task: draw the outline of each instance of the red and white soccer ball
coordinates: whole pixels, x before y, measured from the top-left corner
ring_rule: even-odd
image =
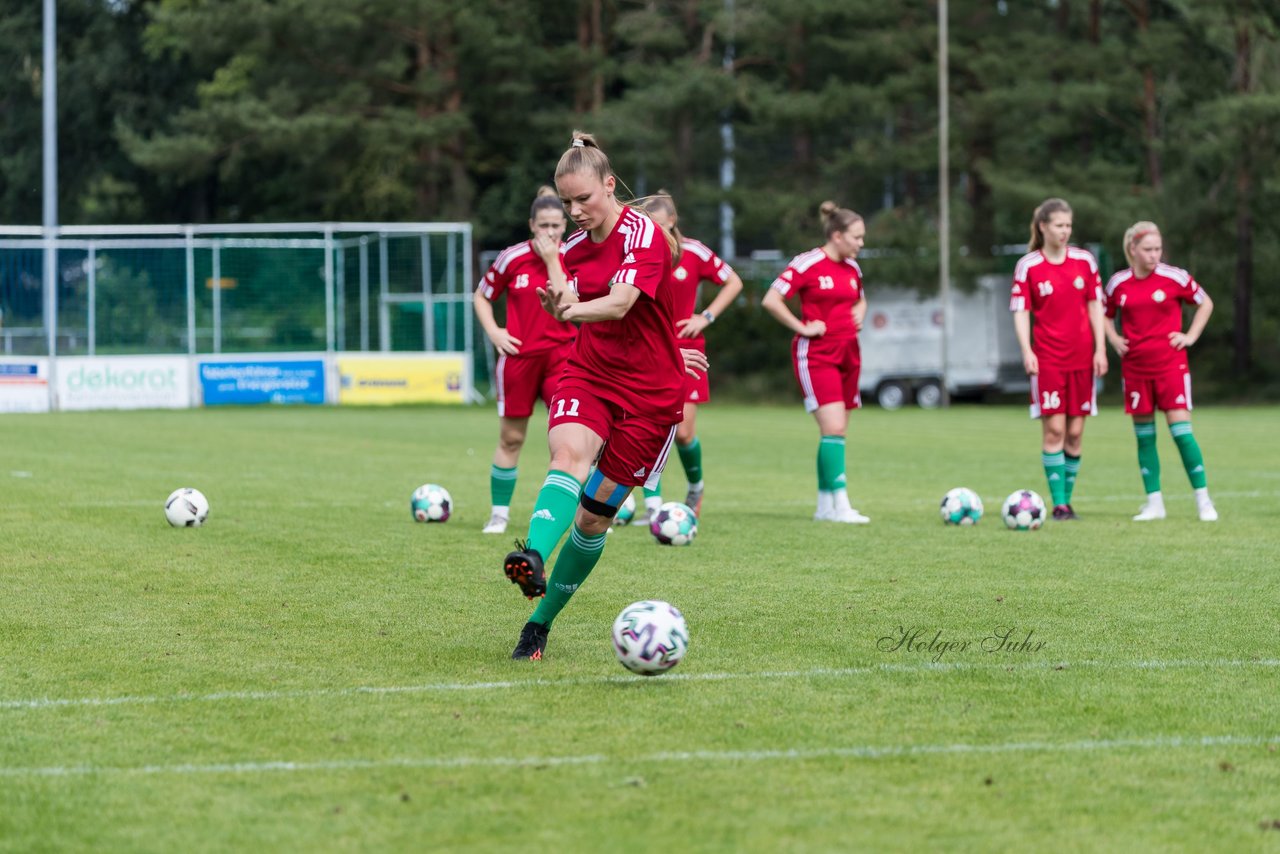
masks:
[[[1039,529],[1042,525],[1046,515],[1045,505],[1041,497],[1033,490],[1017,490],[1004,501],[1002,508],[1002,518],[1009,529],[1022,531]]]
[[[688,648],[689,636],[685,619],[678,609],[666,602],[654,600],[645,600],[628,605],[616,618],[612,631],[614,649],[619,662],[630,671],[645,676],[659,675],[674,667],[684,656]]]
[[[411,512],[415,521],[433,523],[438,522],[442,523],[449,519],[452,509],[452,500],[448,491],[443,487],[436,484],[429,483],[421,486],[415,490],[411,497]]]
[[[210,510],[208,499],[198,490],[191,488],[179,488],[170,494],[165,504],[165,515],[170,525],[176,527],[198,527],[203,525],[207,518]]]

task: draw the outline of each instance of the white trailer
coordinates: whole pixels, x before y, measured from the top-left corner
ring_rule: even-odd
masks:
[[[942,399],[942,305],[937,295],[922,298],[912,290],[874,287],[868,291],[868,311],[860,336],[862,363],[860,389],[865,400],[876,400],[883,408],[896,409],[914,400],[922,408],[938,407]],[[947,383],[950,394],[960,396],[997,392],[1018,392],[1030,389],[1008,306],[1010,281],[1008,276],[981,276],[974,290],[966,293],[952,288],[948,349]]]

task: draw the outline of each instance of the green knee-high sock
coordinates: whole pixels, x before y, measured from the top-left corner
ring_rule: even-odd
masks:
[[[817,455],[818,490],[824,492],[834,491],[846,487],[845,451],[846,443],[845,437],[836,435],[824,435],[820,439]]]
[[[1207,480],[1202,453],[1192,431],[1192,426],[1189,421],[1172,423],[1169,428],[1179,452],[1190,482],[1194,489],[1206,488]]]
[[[700,483],[703,479],[702,464],[702,451],[699,438],[695,437],[690,444],[683,446],[677,445],[677,450],[689,484],[691,485]]]
[[[655,485],[655,488],[651,489],[647,486],[642,486],[643,494],[645,499],[650,499],[661,496],[661,480]]]
[[[1065,490],[1065,504],[1071,503],[1074,488],[1080,467],[1081,457],[1064,452]]]
[[[1064,453],[1060,451],[1052,453],[1042,451],[1042,462],[1051,495],[1051,499],[1054,506],[1066,504],[1066,484],[1065,461]]]
[[[517,483],[517,467],[505,468],[495,465],[491,465],[490,480],[491,504],[496,507],[509,507]]]
[[[559,554],[548,582],[546,594],[536,608],[530,620],[548,627],[588,576],[598,561],[605,545],[606,534],[592,535],[584,534],[575,523],[568,539]]]
[[[537,551],[544,559],[548,558],[561,538],[572,524],[583,485],[569,473],[554,470],[549,472],[538,495],[530,522],[528,541],[528,547]]]
[[[1154,422],[1134,423],[1134,432],[1137,440],[1138,450],[1138,458],[1145,491],[1148,494],[1161,491],[1161,470],[1157,447],[1156,428]]]

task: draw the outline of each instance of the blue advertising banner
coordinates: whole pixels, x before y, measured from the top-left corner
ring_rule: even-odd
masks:
[[[203,361],[199,363],[199,377],[205,405],[274,403],[279,404],[323,404],[325,400],[325,366],[322,359],[309,360]]]

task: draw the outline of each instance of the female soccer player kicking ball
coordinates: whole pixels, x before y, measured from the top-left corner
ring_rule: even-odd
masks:
[[[1147,498],[1135,521],[1164,520],[1166,512],[1161,489],[1154,411],[1163,411],[1195,494],[1200,521],[1218,521],[1218,514],[1208,493],[1203,456],[1191,429],[1190,412],[1192,408],[1191,381],[1186,350],[1199,340],[1214,307],[1210,298],[1187,271],[1164,263],[1161,233],[1153,222],[1134,223],[1124,234],[1124,251],[1131,268],[1116,273],[1106,285],[1106,313],[1109,318],[1120,317],[1120,333],[1110,322],[1106,328],[1108,338],[1121,359],[1125,411],[1132,416],[1138,447],[1138,458]],[[1183,304],[1197,305],[1187,332],[1181,330]]]
[[[536,292],[547,287],[550,269],[560,270],[559,247],[567,225],[564,209],[554,189],[543,186],[532,204],[529,223],[532,238],[502,250],[477,287],[473,302],[476,317],[499,354],[495,370],[500,433],[490,469],[491,515],[482,532],[489,534],[504,534],[508,523],[510,502],[516,486],[517,468],[535,401],[540,398],[548,408],[558,379],[565,364],[576,332],[572,324],[557,320],[543,310]],[[507,326],[497,326],[492,303],[506,294]]]
[[[818,490],[816,520],[863,524],[871,520],[851,507],[847,492],[845,451],[848,411],[860,407],[860,353],[858,337],[867,309],[861,269],[855,260],[865,241],[865,223],[859,214],[828,201],[820,207],[826,235],[826,244],[795,257],[768,290],[761,305],[796,335],[792,345],[793,367],[803,395],[805,410],[813,414],[821,434],[817,456]],[[790,296],[799,296],[802,316],[798,319],[784,302]]]
[[[613,517],[634,486],[658,481],[681,417],[686,363],[673,334],[676,298],[668,285],[675,246],[668,235],[644,214],[621,203],[615,196],[616,180],[607,157],[590,135],[575,131],[571,147],[560,157],[555,176],[556,190],[578,229],[562,246],[563,270],[554,272],[539,295],[545,308],[559,320],[582,324],[552,400],[549,415],[550,470],[539,493],[527,539],[504,559],[503,572],[530,599],[542,598],[522,630],[511,658],[541,660],[552,623],[598,562]],[[559,552],[549,580],[544,575],[544,563],[569,528],[569,538]],[[587,477],[594,459],[597,468]]]
[[[1016,264],[1010,305],[1025,368],[1031,382],[1031,417],[1040,419],[1042,427],[1042,462],[1053,503],[1052,519],[1073,521],[1077,517],[1070,503],[1080,464],[1085,418],[1097,412],[1095,379],[1107,373],[1100,273],[1092,253],[1069,244],[1072,228],[1072,210],[1065,201],[1053,197],[1036,208],[1031,223],[1030,252]]]

